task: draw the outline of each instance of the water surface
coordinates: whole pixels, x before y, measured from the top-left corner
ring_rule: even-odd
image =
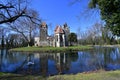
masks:
[[[119,70],[120,68],[120,55],[119,48],[115,47],[108,48],[104,47],[96,47],[95,50],[85,51],[72,52],[64,53],[32,53],[14,52],[10,53],[6,50],[0,50],[0,72],[6,72],[13,73],[24,74],[41,75],[47,76],[51,75],[64,74],[74,74],[82,72],[92,71],[102,69],[107,71],[110,70]]]

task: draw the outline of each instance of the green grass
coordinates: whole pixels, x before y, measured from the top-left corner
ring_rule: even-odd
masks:
[[[106,71],[101,71],[101,72],[87,73],[81,73],[74,75],[61,75],[50,77],[49,76],[48,80],[120,80],[120,71],[112,71],[104,72]]]
[[[0,80],[45,80],[46,78],[39,76],[38,76],[26,75],[28,76],[24,75],[14,74],[6,73],[2,73],[2,75],[0,75]]]
[[[2,73],[2,75],[0,75],[0,80],[120,80],[120,71],[98,71],[96,72],[91,72],[85,73],[81,73],[73,75],[74,74],[66,75],[61,75],[51,76],[44,78],[46,77],[36,76],[29,75],[27,76],[28,75],[23,75],[11,74],[7,73],[7,74]]]
[[[92,49],[94,47],[90,46],[72,46],[70,47],[24,47],[18,48],[10,49],[10,51],[16,51],[29,52],[59,52],[72,51],[86,50]]]

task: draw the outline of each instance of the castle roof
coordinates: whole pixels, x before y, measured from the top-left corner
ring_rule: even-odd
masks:
[[[47,26],[46,22],[42,22],[41,25],[41,27],[47,27],[46,24]]]
[[[64,33],[64,31],[61,26],[56,26],[55,30],[55,34],[62,33]]]

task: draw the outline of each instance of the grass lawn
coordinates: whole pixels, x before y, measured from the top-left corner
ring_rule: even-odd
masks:
[[[107,71],[109,72],[103,71],[99,71],[101,72],[86,73],[81,73],[74,75],[62,75],[50,77],[49,76],[48,80],[120,80],[120,71]]]
[[[70,47],[24,47],[18,48],[10,49],[10,51],[16,51],[29,52],[59,52],[72,51],[86,50],[92,49],[94,47],[90,46],[72,46]]]
[[[120,80],[120,71],[99,71],[99,72],[81,73],[74,75],[70,74],[72,75],[63,75],[51,76],[46,78],[39,76],[31,76],[29,75],[30,76],[25,76],[13,74],[6,73],[8,74],[0,73],[0,80]]]
[[[28,76],[24,75],[15,74],[7,73],[0,73],[0,80],[44,80],[46,79],[40,76],[38,76],[26,75]]]

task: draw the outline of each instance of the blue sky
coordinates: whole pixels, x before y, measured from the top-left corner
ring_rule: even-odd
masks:
[[[95,14],[94,18],[90,17],[94,15],[92,14],[91,16],[91,13],[88,17],[87,15],[87,19],[85,16],[90,13],[86,12],[83,12],[87,9],[88,1],[89,0],[81,0],[81,2],[73,4],[72,6],[71,3],[74,0],[32,0],[32,2],[31,7],[38,11],[40,15],[40,16],[43,20],[44,21],[49,25],[51,24],[52,27],[48,26],[49,28],[49,34],[53,33],[54,28],[55,30],[56,25],[62,25],[66,22],[70,28],[71,32],[75,32],[76,33],[78,28],[82,29],[81,30],[81,31],[85,31],[87,28],[91,26],[97,21],[97,22],[100,21],[100,17],[98,13],[97,15]],[[83,13],[85,14],[82,14]]]

